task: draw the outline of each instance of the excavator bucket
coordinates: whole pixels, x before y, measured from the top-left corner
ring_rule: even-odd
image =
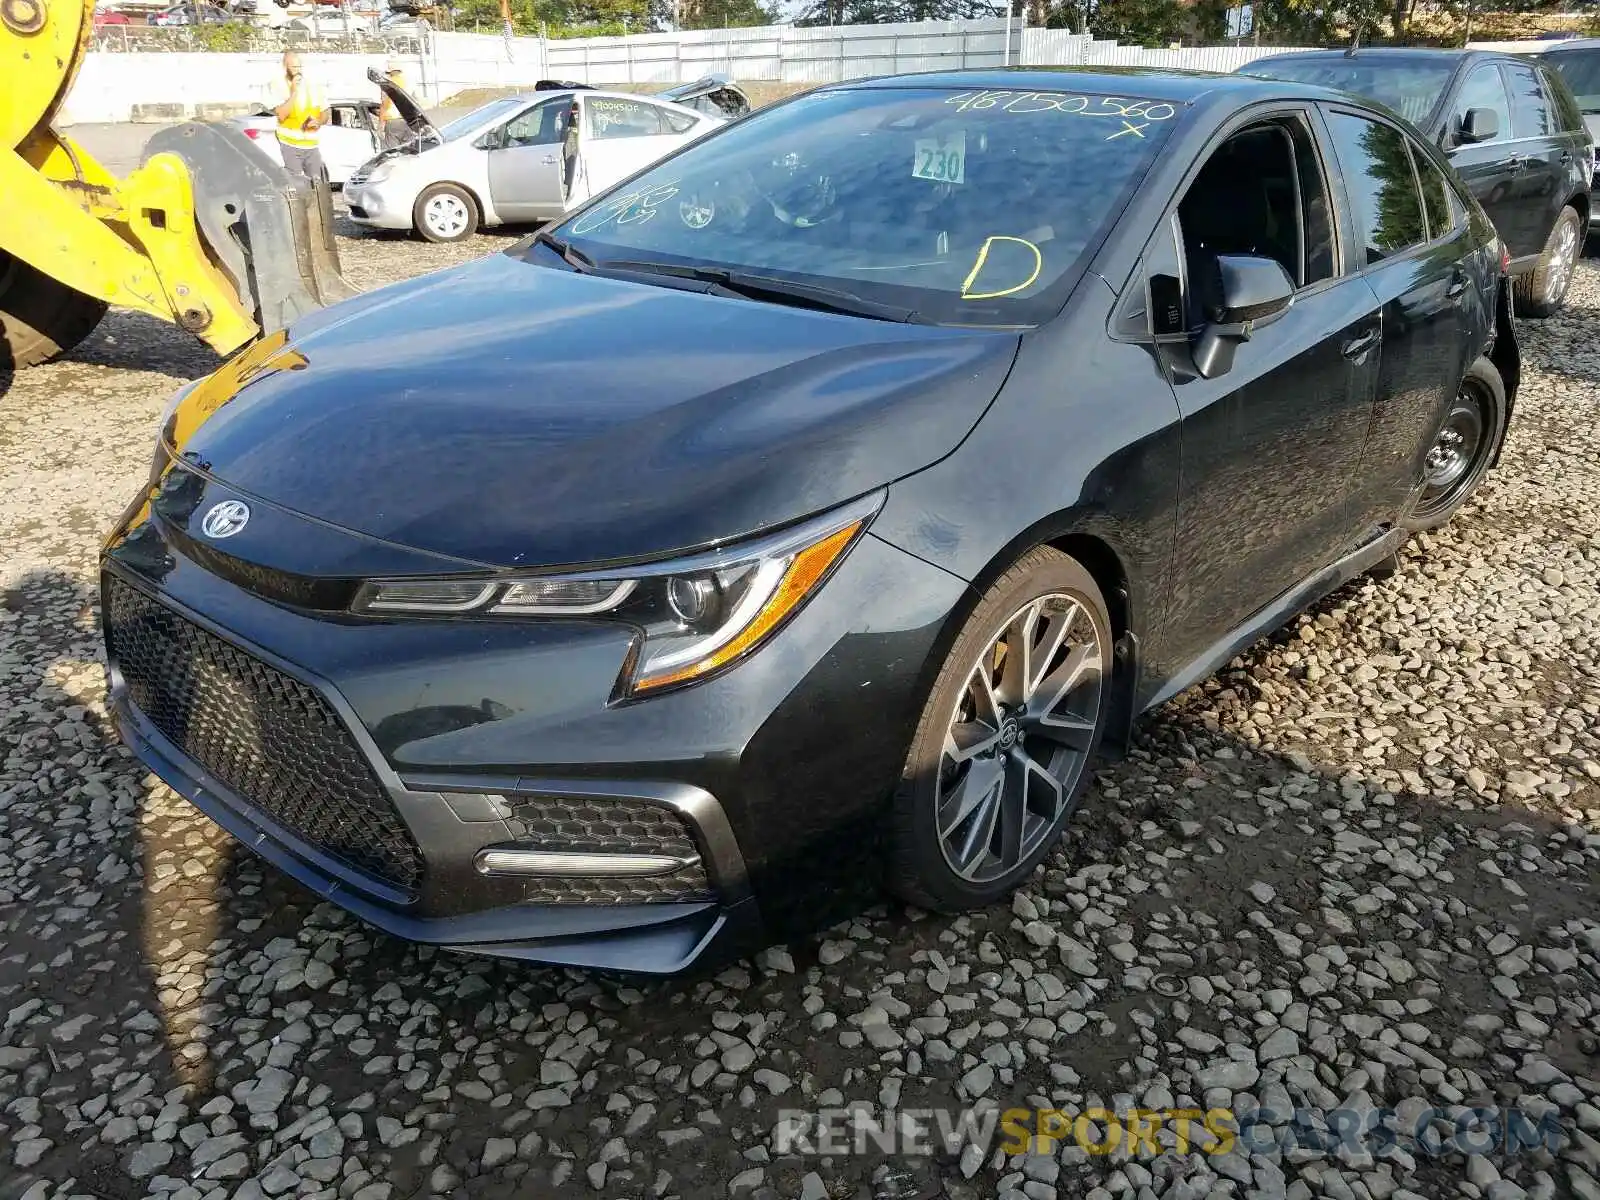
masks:
[[[223,124],[194,122],[159,131],[148,140],[143,157],[147,164],[160,153],[180,157],[192,181],[195,223],[207,248],[242,300],[252,305],[262,335],[273,333],[311,311],[357,294],[342,277],[334,234],[331,193],[325,178],[315,184],[287,171],[258,150],[238,128]]]

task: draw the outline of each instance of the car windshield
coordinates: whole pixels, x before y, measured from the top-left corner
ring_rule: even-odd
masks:
[[[1422,125],[1433,111],[1456,64],[1453,60],[1412,60],[1297,58],[1290,57],[1251,64],[1243,72],[1263,77],[1327,87],[1352,93],[1378,101],[1413,123]]]
[[[1545,61],[1559,72],[1576,98],[1582,111],[1586,114],[1600,114],[1600,48],[1587,50],[1558,52],[1545,55]]]
[[[995,91],[886,87],[817,92],[734,124],[631,180],[569,218],[551,234],[603,267],[607,261],[727,272],[902,308],[924,322],[1031,326],[1058,311],[1088,252],[1098,244],[1167,138],[1182,105],[1151,99],[1058,91]]]
[[[439,129],[440,138],[444,141],[451,141],[478,131],[500,117],[509,117],[525,104],[521,97],[504,97],[487,103],[465,115],[446,124]]]

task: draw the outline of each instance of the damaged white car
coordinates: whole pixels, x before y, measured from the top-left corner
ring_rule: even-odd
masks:
[[[717,116],[674,100],[551,83],[533,93],[494,100],[442,127],[435,127],[411,95],[373,70],[368,77],[388,95],[412,132],[411,141],[383,151],[350,175],[343,192],[353,220],[367,227],[414,231],[433,243],[460,241],[484,226],[555,219],[599,192],[726,122],[728,105],[715,105]],[[718,94],[732,88],[724,79],[702,81]],[[693,85],[675,91],[692,101]]]

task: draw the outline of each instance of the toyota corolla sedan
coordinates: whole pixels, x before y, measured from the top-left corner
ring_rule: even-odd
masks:
[[[1095,756],[1124,747],[1133,721],[1468,502],[1500,453],[1519,380],[1502,245],[1438,150],[1365,101],[1299,85],[1242,77],[1026,70],[910,76],[827,87],[725,126],[501,254],[369,294],[302,320],[179,392],[165,415],[149,478],[103,547],[102,604],[114,712],[125,740],[152,770],[242,842],[318,893],[392,934],[463,951],[642,972],[671,972],[749,949],[860,877],[926,908],[952,912],[1003,901],[1047,856],[1090,782]]]

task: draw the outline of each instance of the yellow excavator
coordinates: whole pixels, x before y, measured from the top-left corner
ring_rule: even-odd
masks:
[[[163,130],[148,141],[140,167],[120,181],[53,124],[83,61],[93,32],[94,0],[0,0],[0,371],[39,364],[75,346],[96,326],[110,304],[124,306],[177,323],[224,355],[318,307],[355,294],[340,276],[328,187],[289,175],[231,125],[191,123]]]

